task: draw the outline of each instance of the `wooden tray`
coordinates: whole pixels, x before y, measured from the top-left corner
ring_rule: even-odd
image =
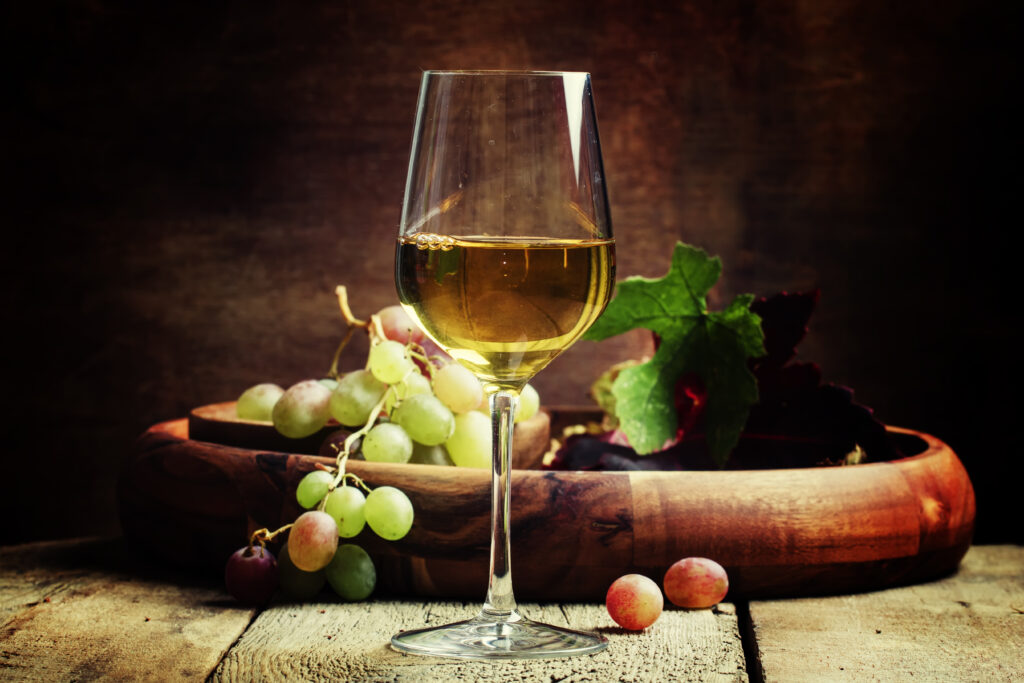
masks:
[[[603,600],[609,583],[626,572],[644,573],[659,581],[673,561],[692,555],[711,557],[726,567],[731,580],[730,597],[804,596],[868,590],[926,580],[954,571],[970,544],[975,514],[974,492],[956,453],[931,435],[890,427],[903,452],[916,454],[899,460],[846,467],[815,467],[795,469],[667,472],[578,472],[515,470],[512,476],[512,555],[517,598],[533,600]],[[233,403],[197,409],[189,418],[157,424],[141,435],[119,478],[119,505],[125,537],[175,564],[221,572],[228,554],[244,544],[250,531],[260,527],[277,528],[301,514],[293,493],[300,477],[328,458],[255,447],[267,426],[230,419]],[[366,530],[356,540],[376,558],[379,592],[480,600],[486,590],[489,541],[490,471],[435,466],[383,464],[351,461],[348,468],[372,486],[395,485],[406,491],[416,508],[416,520],[409,535],[397,543],[384,542]],[[547,446],[549,422],[564,424],[594,416],[574,409],[549,409],[517,427],[518,463],[534,463]],[[254,438],[244,447],[189,438],[191,433],[232,443]]]

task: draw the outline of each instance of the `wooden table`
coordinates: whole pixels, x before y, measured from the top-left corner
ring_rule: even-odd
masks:
[[[849,596],[720,604],[715,610],[688,611],[670,609],[645,633],[618,630],[600,604],[522,605],[529,617],[606,633],[610,648],[594,656],[556,660],[481,662],[431,659],[399,654],[387,645],[393,631],[470,617],[478,604],[378,598],[364,603],[342,604],[324,595],[321,602],[301,604],[275,603],[263,611],[236,606],[216,581],[192,578],[144,562],[117,540],[87,539],[0,548],[0,680],[56,681],[113,680],[227,680],[470,681],[658,681],[683,680],[770,681],[873,680],[1024,680],[1024,548],[1016,546],[972,547],[956,575],[932,583]]]

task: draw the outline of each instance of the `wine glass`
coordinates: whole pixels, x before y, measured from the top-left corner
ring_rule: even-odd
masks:
[[[396,281],[400,301],[436,343],[480,378],[489,397],[492,420],[492,532],[489,585],[483,608],[476,617],[450,625],[404,632],[393,637],[392,645],[402,652],[465,658],[552,657],[594,653],[608,646],[604,636],[532,622],[519,612],[513,593],[510,565],[510,457],[518,393],[533,376],[578,339],[604,310],[614,283],[614,248],[589,73],[492,71],[426,71],[422,79],[396,256]]]

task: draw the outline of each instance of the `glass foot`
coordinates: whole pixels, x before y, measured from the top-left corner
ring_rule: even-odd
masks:
[[[483,612],[475,618],[442,626],[408,631],[392,636],[392,646],[397,650],[411,654],[472,659],[511,658],[548,658],[584,655],[600,652],[607,647],[609,641],[604,636],[534,622],[515,612],[509,615],[493,615]]]

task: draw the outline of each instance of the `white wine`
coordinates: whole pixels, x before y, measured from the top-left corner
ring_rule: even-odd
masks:
[[[611,295],[615,270],[614,240],[578,240],[539,238],[453,237],[423,233],[399,239],[396,258],[396,279],[400,299],[428,334],[451,355],[461,361],[486,382],[508,388],[519,388],[584,333],[603,311]]]

